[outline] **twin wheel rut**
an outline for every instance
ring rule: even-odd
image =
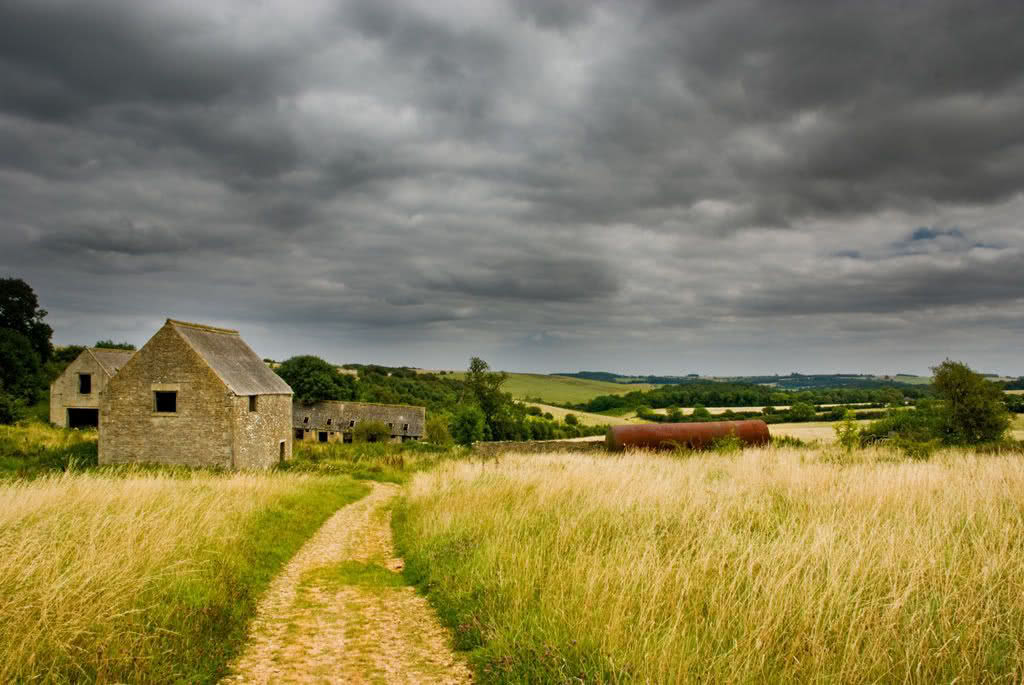
[[[371,494],[337,511],[293,558],[271,584],[250,627],[249,640],[241,656],[232,665],[231,673],[221,683],[472,683],[466,663],[452,651],[448,635],[423,597],[401,582],[402,560],[395,557],[390,526],[390,506],[399,489],[396,485],[376,483]]]

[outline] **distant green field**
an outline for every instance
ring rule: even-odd
[[[930,384],[932,380],[930,376],[910,376],[898,375],[896,376],[875,376],[875,379],[880,380],[884,380],[913,385],[926,385]]]
[[[623,394],[636,390],[647,390],[656,386],[648,384],[622,384],[609,382],[539,374],[509,373],[509,377],[504,387],[505,391],[511,393],[516,399],[537,398],[546,403],[560,404],[585,402],[597,396],[611,394]],[[461,379],[465,377],[465,372],[451,372],[455,378]]]

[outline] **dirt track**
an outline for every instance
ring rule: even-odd
[[[395,559],[390,526],[390,505],[399,488],[389,484],[376,484],[368,496],[337,511],[301,549],[270,586],[251,625],[248,644],[222,683],[471,683],[470,673],[463,661],[452,651],[449,637],[424,599],[401,582],[402,559]]]

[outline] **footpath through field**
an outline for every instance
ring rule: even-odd
[[[472,681],[467,665],[451,650],[450,638],[425,600],[401,579],[402,560],[395,557],[390,526],[391,504],[399,489],[396,485],[378,483],[368,496],[339,510],[329,519],[272,583],[251,625],[248,644],[222,683],[467,683]]]

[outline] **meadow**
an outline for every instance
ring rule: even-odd
[[[635,411],[632,417],[624,416],[615,416],[585,412],[534,402],[527,402],[528,405],[537,407],[543,412],[550,413],[557,421],[564,421],[564,417],[569,414],[576,416],[580,424],[586,426],[619,425],[634,423],[645,423],[645,421],[635,418]]]
[[[518,373],[508,373],[508,378],[501,390],[512,394],[513,398],[523,400],[535,400],[549,404],[574,404],[586,402],[598,396],[622,394],[638,390],[642,391],[657,387],[651,384],[635,383],[629,384],[553,375]],[[450,376],[460,380],[464,379],[466,372],[452,371]]]
[[[423,588],[472,660],[482,682],[809,682],[1018,682],[1024,667],[1024,502],[1024,454],[982,457],[968,450],[943,449],[927,462],[907,461],[883,449],[843,452],[831,447],[817,449],[767,448],[690,459],[635,453],[617,457],[582,454],[504,456],[499,464],[452,463],[414,477],[393,524],[409,578]]]
[[[280,568],[331,513],[366,493],[369,487],[346,476],[297,473],[234,474],[159,468],[81,468],[80,452],[95,458],[95,432],[68,431],[39,425],[2,427],[0,442],[8,477],[0,481],[0,682],[211,682],[217,680],[244,640],[246,626],[261,592]]]

